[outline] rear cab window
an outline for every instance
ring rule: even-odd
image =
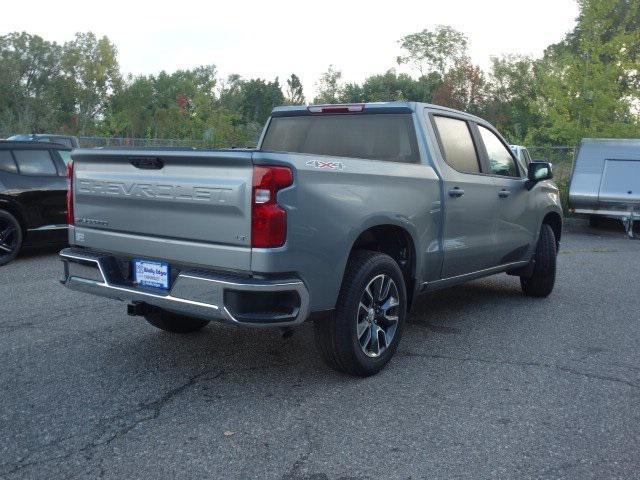
[[[260,149],[266,151],[285,152],[409,163],[417,163],[420,159],[413,120],[412,113],[362,113],[358,114],[326,114],[272,117]]]

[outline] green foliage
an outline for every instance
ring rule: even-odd
[[[290,77],[291,78],[287,79],[286,102],[292,105],[301,105],[305,104],[305,97],[303,91],[303,87],[300,80],[298,76],[292,73]]]
[[[493,57],[489,75],[483,114],[489,120],[507,137],[514,143],[523,144],[531,128],[541,121],[536,107],[537,87],[534,69],[535,63],[531,58],[522,56],[504,56],[502,57]]]
[[[314,103],[369,102],[402,100],[434,103],[471,112],[489,120],[513,143],[542,145],[577,144],[582,137],[638,137],[640,125],[640,0],[578,0],[581,11],[575,27],[560,43],[549,46],[541,59],[518,56],[493,57],[490,69],[486,73],[469,60],[467,36],[450,27],[442,26],[407,35],[399,41],[404,53],[396,60],[420,74],[416,77],[390,69],[384,73],[371,75],[361,83],[341,83],[342,72],[332,65],[320,76]],[[73,40],[60,45],[23,32],[0,36],[0,136],[29,132],[67,132],[76,134],[193,140],[217,147],[254,145],[272,108],[281,104],[304,104],[306,100],[300,78],[293,73],[286,81],[284,94],[278,80],[244,79],[235,74],[220,80],[214,65],[167,73],[121,78],[116,48],[106,37],[98,38],[92,33],[78,33]]]
[[[445,74],[441,85],[435,93],[433,101],[437,104],[469,112],[473,114],[482,115],[485,103],[486,93],[486,82],[482,70],[478,67],[473,65],[468,58],[461,59]]]
[[[322,74],[317,86],[318,90],[318,94],[314,99],[314,103],[319,104],[339,103],[342,94],[339,82],[342,76],[342,72],[335,69],[333,65],[330,65],[327,71]]]
[[[439,25],[433,31],[426,29],[417,33],[407,35],[400,40],[401,47],[406,51],[406,55],[397,57],[398,64],[408,64],[419,72],[422,77],[430,71],[435,71],[443,77],[454,67],[466,58],[468,41],[465,35],[449,26]]]
[[[61,120],[62,110],[68,95],[59,97],[58,93],[65,87],[66,81],[61,75],[62,46],[48,42],[39,37],[22,32],[0,36],[0,134],[12,128],[22,132],[30,132],[44,127],[52,123],[57,123]]]
[[[638,81],[640,66],[638,53],[640,49],[640,36],[638,28],[640,21],[640,2],[625,0],[580,0],[580,14],[576,27],[563,41],[548,48],[543,59],[537,63],[535,70],[538,90],[536,103],[541,119],[540,125],[534,128],[528,138],[534,142],[575,144],[583,137],[637,137],[640,130],[638,111],[640,96]]]
[[[121,86],[121,79],[115,46],[105,37],[98,39],[92,32],[88,33],[77,33],[74,40],[64,44],[61,61],[61,65],[66,87],[61,90],[74,99],[74,108],[78,125],[79,133],[85,134],[91,129],[95,118],[104,114],[110,100],[111,94]]]

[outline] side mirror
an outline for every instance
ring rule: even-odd
[[[548,162],[535,161],[537,162],[531,162],[528,167],[528,188],[531,188],[537,183],[544,180],[548,180],[553,178],[552,164]]]

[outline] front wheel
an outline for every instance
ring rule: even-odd
[[[534,263],[533,274],[530,276],[520,276],[522,290],[526,295],[534,297],[546,297],[552,292],[555,283],[556,271],[557,249],[555,235],[551,227],[547,224],[542,224],[539,238],[534,256]]]
[[[396,350],[403,331],[406,314],[406,288],[402,273],[397,263],[387,255],[376,252],[362,250],[354,252],[349,260],[334,313],[331,319],[316,320],[314,327],[316,343],[324,360],[331,368],[356,376],[366,377],[374,374],[381,370],[391,358]]]
[[[190,317],[169,312],[155,307],[152,311],[144,315],[144,317],[148,323],[162,330],[174,333],[189,333],[197,331],[207,325],[209,321]]]

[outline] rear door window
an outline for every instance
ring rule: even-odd
[[[434,119],[443,151],[442,153],[446,163],[459,172],[466,173],[480,173],[480,166],[470,130],[467,122],[463,120],[441,116],[434,116]]]
[[[26,150],[14,150],[14,155],[21,175],[40,176],[57,176],[57,171],[55,165],[48,150],[43,150],[30,149]]]
[[[353,115],[315,115],[272,118],[262,144],[261,150],[357,158],[398,162],[419,162],[419,155],[415,131],[411,114],[355,114]]]
[[[12,173],[17,173],[17,168],[10,150],[0,150],[0,171],[4,171]]]

